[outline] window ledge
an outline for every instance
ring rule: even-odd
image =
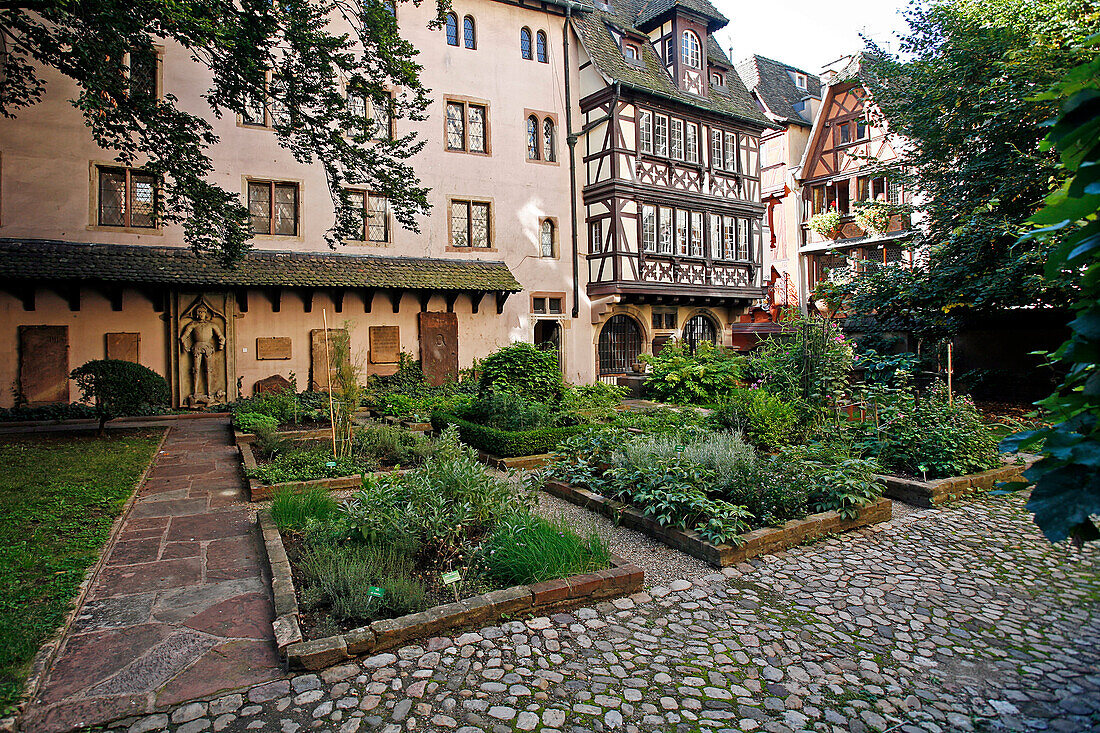
[[[499,251],[496,247],[477,247],[469,246],[457,247],[449,244],[445,249],[446,252],[463,253],[473,253],[490,252],[494,253]]]
[[[163,227],[159,226],[147,228],[103,225],[90,225],[86,227],[86,231],[93,231],[135,234],[153,236],[163,236],[164,232]]]

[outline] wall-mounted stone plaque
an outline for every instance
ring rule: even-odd
[[[105,333],[106,349],[106,359],[124,360],[139,363],[139,355],[140,333],[130,333],[118,332],[118,333]]]
[[[290,337],[261,337],[256,339],[256,360],[281,360],[290,359],[292,355],[292,342]]]
[[[313,329],[311,333],[311,355],[310,380],[312,389],[318,391],[328,391],[329,381],[329,363],[335,365],[341,344],[346,352],[349,336],[348,331],[343,329],[328,329],[328,344],[326,346],[325,329]]]
[[[68,326],[19,326],[19,388],[28,406],[69,402]]]
[[[253,388],[253,395],[270,394],[278,394],[293,388],[293,386],[290,381],[282,376],[276,374],[260,380],[254,383]]]
[[[369,326],[370,361],[374,364],[398,363],[400,352],[400,340],[399,327],[395,326]]]
[[[420,312],[418,316],[420,343],[420,350],[422,369],[428,385],[439,386],[449,379],[457,379],[458,369],[457,314],[440,312]]]

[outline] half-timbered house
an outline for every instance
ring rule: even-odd
[[[669,338],[679,338],[693,345],[703,340],[729,345],[729,324],[764,295],[761,271],[761,228],[760,137],[769,121],[757,107],[711,34],[729,22],[706,0],[615,0],[575,19],[579,38],[580,178],[587,239],[588,284],[599,377],[606,380],[629,371],[641,353],[657,352]]]
[[[810,294],[817,283],[832,273],[862,267],[862,263],[912,261],[912,253],[907,244],[911,234],[911,220],[905,209],[911,200],[896,171],[898,139],[873,112],[873,101],[861,78],[865,72],[862,56],[857,55],[836,61],[824,76],[826,83],[820,111],[814,123],[797,176],[801,184],[803,205],[801,233],[803,293]],[[880,206],[887,215],[881,227],[861,226],[856,213],[868,205]],[[840,225],[830,232],[815,231],[811,226],[813,216],[835,210],[840,216]]]

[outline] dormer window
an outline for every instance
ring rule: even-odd
[[[624,57],[630,60],[639,60],[639,51],[638,47],[630,44],[625,44],[623,48]]]
[[[687,30],[682,33],[681,44],[681,55],[682,63],[689,68],[697,69],[701,67],[701,62],[702,58],[699,38],[693,31]]]
[[[795,72],[794,77],[795,84],[799,89],[806,90],[808,85],[808,80],[806,74]]]
[[[724,86],[724,82],[722,73],[716,72],[712,72],[710,78],[710,84],[717,86]]]

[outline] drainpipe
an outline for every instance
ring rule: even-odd
[[[572,318],[579,317],[579,257],[577,228],[578,222],[576,180],[576,164],[575,147],[579,137],[573,131],[570,75],[570,44],[569,40],[572,12],[572,4],[566,6],[566,16],[563,26],[563,48],[565,107],[565,116],[569,157],[571,226],[572,255],[573,293]]]

